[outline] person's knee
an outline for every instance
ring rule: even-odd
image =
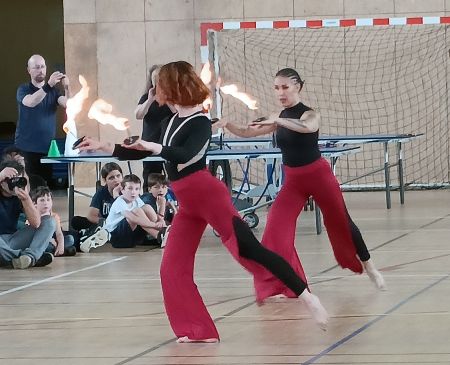
[[[42,217],[41,218],[41,223],[38,229],[47,230],[53,230],[53,232],[56,228],[56,221],[53,217],[49,216],[44,216]]]
[[[70,234],[68,234],[64,236],[64,246],[67,247],[73,246],[75,242],[74,237]]]

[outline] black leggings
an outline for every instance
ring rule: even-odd
[[[240,256],[247,259],[255,261],[264,267],[281,281],[298,296],[307,288],[307,284],[301,279],[287,262],[279,255],[265,248],[257,239],[247,224],[243,220],[235,216],[232,219],[233,225],[238,243]]]

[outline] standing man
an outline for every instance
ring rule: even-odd
[[[47,155],[51,140],[55,138],[56,130],[56,114],[57,106],[59,105],[65,108],[69,94],[69,80],[66,75],[58,71],[52,73],[47,82],[45,80],[47,70],[45,60],[41,55],[32,55],[28,61],[27,66],[27,70],[30,75],[31,83],[20,85],[17,91],[18,119],[15,135],[15,145],[23,151],[27,173],[42,176],[49,184],[52,174],[52,168],[51,164],[41,164],[40,159]],[[60,81],[64,88],[64,96],[55,87]]]

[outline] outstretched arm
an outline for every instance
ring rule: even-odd
[[[225,128],[235,135],[241,137],[248,138],[255,137],[272,133],[276,130],[276,126],[274,123],[268,124],[261,124],[252,122],[248,125],[238,125],[234,123],[225,120],[221,120],[217,123],[217,127],[221,128]]]
[[[317,111],[309,110],[302,115],[300,119],[282,118],[277,118],[275,123],[279,126],[301,133],[311,133],[316,132],[319,128],[320,119],[320,115]]]

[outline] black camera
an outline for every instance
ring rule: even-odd
[[[8,187],[11,191],[16,187],[23,189],[26,187],[27,183],[27,179],[24,177],[14,177],[6,179],[6,180]]]

